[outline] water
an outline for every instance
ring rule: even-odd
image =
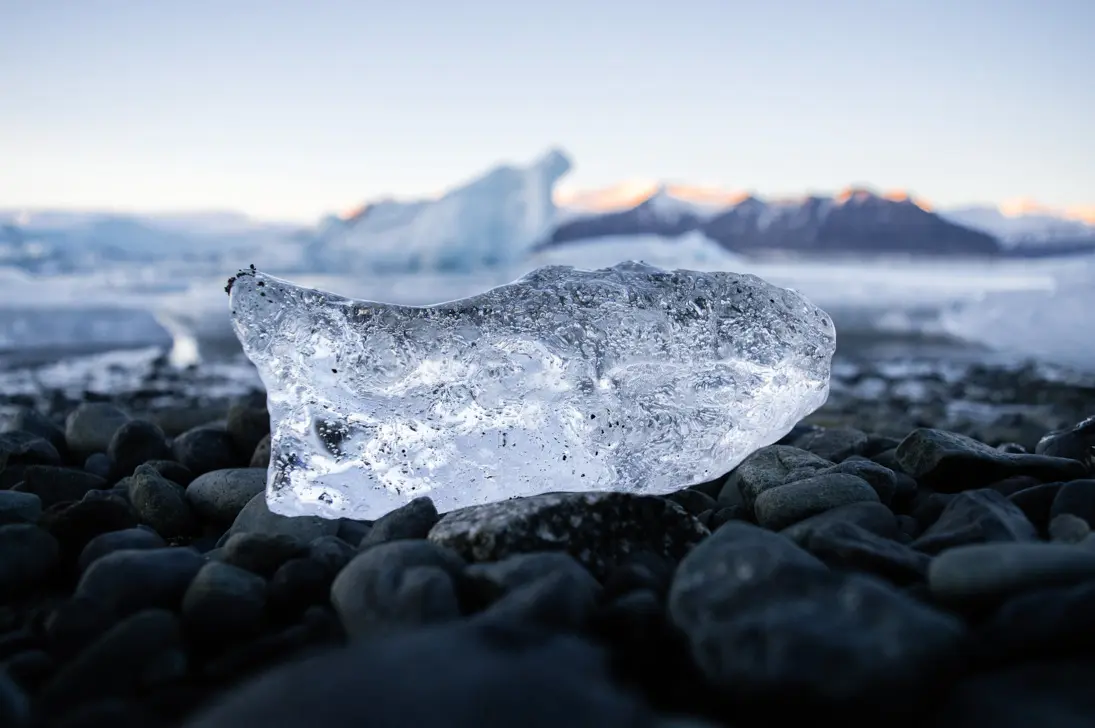
[[[272,267],[271,272],[294,282],[353,297],[407,304],[433,303],[467,296],[510,281],[530,269],[545,264],[569,264],[587,268],[607,266],[626,258],[641,259],[659,266],[754,273],[775,284],[799,290],[830,313],[838,328],[838,359],[879,361],[980,362],[1008,365],[1031,359],[1070,370],[1095,371],[1095,346],[1090,345],[1091,311],[1095,310],[1095,258],[977,261],[925,259],[855,261],[745,260],[688,236],[677,242],[638,237],[564,247],[539,253],[514,268],[463,274],[430,274],[355,276],[297,274]],[[0,391],[10,395],[48,382],[52,386],[130,386],[165,354],[173,365],[238,372],[229,378],[240,383],[257,382],[230,329],[224,286],[229,270],[188,275],[186,267],[130,266],[103,271],[38,278],[0,267]],[[104,352],[138,352],[105,360]]]

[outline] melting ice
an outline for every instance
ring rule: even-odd
[[[373,519],[423,494],[443,510],[552,491],[614,490],[651,494],[664,493],[723,474],[756,449],[777,440],[825,401],[836,334],[829,316],[800,295],[750,275],[665,270],[634,262],[593,271],[555,265],[538,269],[514,282],[459,301],[416,307],[355,300],[297,286],[256,271],[243,271],[230,287],[231,317],[236,333],[267,387],[272,424],[272,454],[267,493],[271,509],[281,514]]]

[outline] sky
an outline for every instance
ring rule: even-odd
[[[1095,0],[557,0],[524,3],[505,0],[0,0],[0,208],[65,208],[155,211],[234,209],[265,219],[308,221],[378,198],[432,196],[500,162],[527,163],[553,146],[566,150],[576,165],[563,184],[570,191],[647,178],[775,195],[833,191],[852,185],[909,190],[937,207],[1022,200],[1058,208],[1095,208]]]

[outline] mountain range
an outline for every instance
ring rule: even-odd
[[[1038,210],[1013,215],[989,206],[936,211],[907,195],[883,194],[856,187],[834,195],[812,195],[796,199],[764,199],[676,185],[660,185],[636,195],[635,188],[570,195],[559,204],[558,181],[571,169],[571,160],[561,150],[551,150],[527,166],[501,165],[435,199],[405,201],[383,200],[364,205],[350,216],[329,216],[312,227],[255,221],[233,213],[198,213],[164,216],[48,211],[31,214],[0,209],[0,264],[40,273],[65,273],[119,263],[168,260],[219,269],[224,261],[252,254],[268,268],[316,272],[466,270],[511,263],[534,251],[585,244],[601,240],[704,238],[726,250],[746,256],[829,256],[900,255],[1026,257],[1095,252],[1095,225]]]
[[[920,207],[913,199],[891,199],[863,189],[852,189],[831,197],[811,196],[798,200],[768,201],[749,195],[718,211],[693,206],[662,188],[630,209],[572,217],[558,226],[543,247],[547,247],[611,236],[653,234],[673,238],[696,230],[732,252],[757,255],[774,253],[820,255],[848,253],[950,255],[997,255],[1004,249],[1000,241],[988,233],[957,224]]]

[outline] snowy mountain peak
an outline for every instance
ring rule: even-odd
[[[639,207],[667,222],[673,223],[685,218],[692,217],[697,218],[703,216],[702,211],[695,204],[672,195],[667,185],[661,183],[652,195],[642,202]]]
[[[835,203],[843,205],[848,204],[858,205],[876,201],[880,198],[872,191],[863,187],[848,187],[835,195],[833,199]]]

